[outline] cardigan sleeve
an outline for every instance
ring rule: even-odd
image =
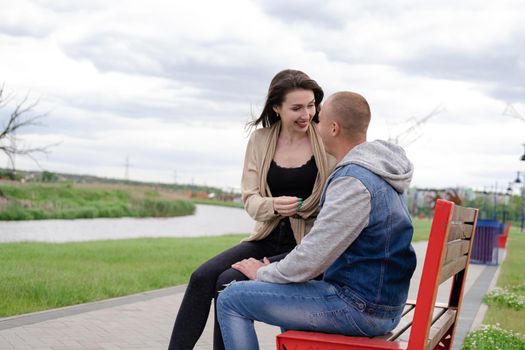
[[[261,135],[258,129],[251,134],[246,150],[241,184],[242,198],[245,209],[252,218],[257,221],[266,221],[274,218],[278,216],[274,211],[272,197],[265,197],[261,195],[261,190],[259,187],[259,178],[263,161],[262,157],[268,146],[262,144]]]

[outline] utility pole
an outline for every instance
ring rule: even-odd
[[[125,167],[125,179],[127,183],[129,180],[129,170],[130,166],[129,155],[126,156]]]
[[[16,179],[16,154],[13,154],[11,159],[13,172],[13,175]],[[17,149],[16,142],[16,131],[13,131],[11,139],[11,145],[12,149]]]

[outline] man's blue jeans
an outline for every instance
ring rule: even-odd
[[[220,293],[218,300],[218,317],[226,350],[246,350],[259,349],[258,342],[254,327],[253,320],[261,321],[268,324],[279,326],[283,329],[287,329],[333,333],[358,336],[374,336],[386,333],[397,325],[399,318],[393,319],[386,319],[373,317],[360,311],[355,305],[350,304],[339,296],[336,287],[327,282],[314,280],[305,283],[291,284],[278,284],[254,281],[234,282]]]

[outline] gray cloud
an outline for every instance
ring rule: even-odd
[[[260,7],[271,16],[277,18],[285,24],[296,23],[305,24],[302,36],[306,51],[322,52],[330,62],[348,65],[378,65],[392,67],[412,77],[419,76],[470,82],[474,83],[489,96],[509,102],[523,102],[525,95],[525,51],[520,43],[525,42],[525,32],[510,19],[508,9],[514,7],[517,12],[522,5],[518,2],[492,9],[475,1],[466,1],[461,3],[421,2],[406,1],[394,2],[379,0],[360,2],[349,2],[327,1],[320,5],[312,1],[297,0],[284,3],[277,1],[260,1]],[[477,31],[471,29],[489,18],[492,22],[487,24],[488,41],[480,40],[483,30]],[[457,46],[455,37],[445,38],[442,34],[448,32],[464,41],[469,37],[474,45]],[[491,38],[498,38],[497,31],[503,26],[508,26],[508,33],[499,41],[490,42]],[[442,28],[436,18],[451,14],[455,13],[444,22],[450,27]],[[493,27],[497,33],[489,31]],[[435,18],[428,17],[431,12]]]
[[[420,8],[425,9],[432,5],[427,2],[415,4],[411,1],[398,1],[394,2],[386,0],[352,1],[326,0],[322,2],[314,0],[292,0],[283,2],[278,0],[261,0],[256,2],[260,6],[261,10],[271,17],[277,19],[286,25],[297,24],[308,27],[313,31],[324,32],[324,42],[329,41],[333,35],[351,25],[358,22],[363,24],[362,29],[366,30],[365,26],[366,22],[372,23],[376,23],[380,21],[387,23],[407,12]],[[339,42],[340,46],[344,46],[345,42]],[[453,5],[457,7],[458,3]]]
[[[244,100],[247,96],[260,94],[260,89],[275,72],[275,66],[258,56],[256,62],[247,61],[245,57],[234,57],[237,52],[248,51],[247,44],[230,40],[226,42],[198,42],[188,43],[183,50],[175,43],[165,43],[152,38],[139,38],[122,33],[110,32],[98,32],[64,47],[65,53],[73,58],[91,61],[101,72],[120,72],[161,77],[202,89],[204,91],[211,90],[215,91],[220,90],[225,97],[238,99],[238,92],[242,90]],[[221,59],[228,58],[227,62],[219,62],[212,60],[215,56]],[[262,86],[261,81],[266,82]]]
[[[257,1],[262,10],[271,17],[276,18],[287,24],[293,23],[304,24],[309,26],[327,28],[337,30],[343,28],[348,20],[343,14],[333,10],[330,1],[321,2],[313,0],[296,0],[290,1],[269,0]]]
[[[260,65],[256,62],[251,62],[241,61],[235,58],[227,65],[221,65],[210,62],[190,62],[190,61],[179,63],[175,61],[167,61],[162,64],[165,76],[175,81],[190,85],[199,89],[203,98],[209,98],[213,100],[219,100],[222,102],[234,101],[241,102],[260,100],[262,96],[265,92],[273,75],[277,72],[277,68],[268,63],[268,66]],[[209,50],[213,51],[213,47],[210,47]]]
[[[150,39],[133,37],[119,33],[100,32],[64,47],[65,53],[75,59],[89,60],[100,72],[116,72],[162,78],[171,82],[173,95],[181,97],[176,101],[168,101],[162,105],[155,101],[126,99],[122,100],[115,96],[101,96],[94,99],[83,97],[65,97],[63,103],[88,110],[99,111],[106,111],[129,117],[152,117],[164,119],[186,119],[196,117],[202,120],[231,120],[236,118],[243,122],[250,118],[251,106],[263,104],[269,81],[280,68],[269,59],[265,60],[263,54],[255,60],[236,54],[250,50],[246,43],[232,41],[200,42],[191,43],[192,54],[182,51],[174,44],[167,44]],[[194,92],[192,96],[180,96],[177,91],[181,86],[191,88]],[[226,63],[214,61],[208,58],[216,56],[223,57],[231,53]],[[203,52],[202,56],[194,52]]]
[[[33,2],[37,4],[41,7],[46,9],[52,11],[62,14],[75,13],[83,13],[97,11],[108,7],[107,1],[99,0],[77,0],[73,1],[67,0],[33,0]]]
[[[26,25],[28,24],[16,21],[5,21],[0,18],[0,35],[3,34],[8,36],[23,37],[45,38],[52,32],[53,28],[51,25],[44,23],[33,23],[30,25]]]
[[[50,35],[54,30],[59,22],[55,15],[45,7],[42,7],[29,1],[21,1],[15,4],[7,6],[3,5],[2,11],[0,11],[0,33],[8,36],[23,37],[31,37],[41,39]]]
[[[469,51],[456,49],[452,50],[444,47],[434,47],[419,54],[415,57],[397,64],[398,69],[410,74],[417,74],[436,78],[487,84],[485,89],[490,96],[510,102],[525,102],[525,50],[515,43],[525,42],[525,33],[517,33],[506,41],[475,51]]]
[[[140,169],[143,170],[172,171],[174,169],[186,173],[204,171],[223,170],[226,168],[241,169],[242,165],[242,154],[235,154],[217,153],[212,157],[206,152],[187,149],[183,151],[173,150],[152,150],[142,145],[123,145],[109,149],[96,143],[90,144],[89,140],[85,140],[85,146],[81,147],[73,147],[65,141],[59,148],[52,149],[48,156],[38,155],[39,159],[51,160],[55,162],[67,164],[74,164],[82,160],[82,166],[86,169],[91,169],[107,167],[124,167],[127,156],[129,161],[131,171]]]
[[[204,91],[196,96],[158,103],[159,101],[129,97],[105,96],[60,96],[55,100],[63,106],[67,106],[79,110],[89,111],[95,113],[131,118],[158,119],[168,122],[197,120],[206,121],[235,121],[244,122],[250,115],[250,104],[247,98],[240,101],[230,101],[229,95],[235,92],[229,92],[224,94],[212,90],[208,92]],[[71,125],[71,121],[65,117],[59,124]],[[243,92],[235,91],[239,93],[238,100]]]

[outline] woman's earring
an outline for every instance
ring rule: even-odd
[[[277,118],[281,118],[280,117],[279,113],[276,112],[276,113]]]

